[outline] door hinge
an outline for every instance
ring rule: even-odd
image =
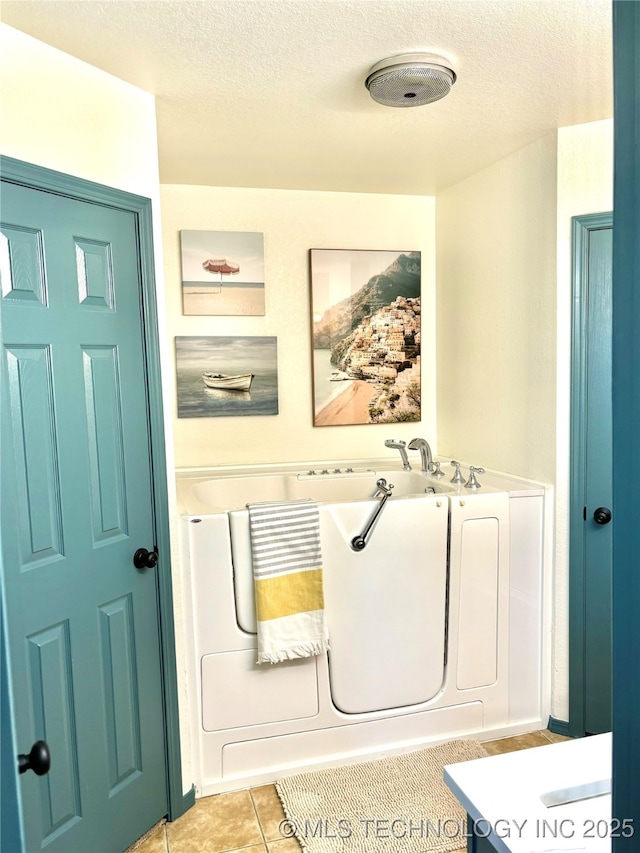
[[[583,520],[585,520],[586,522],[587,516],[587,507],[585,506],[583,510]]]

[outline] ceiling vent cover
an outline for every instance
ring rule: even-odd
[[[437,101],[448,94],[456,80],[456,75],[443,58],[427,54],[403,54],[380,61],[371,68],[364,84],[375,101],[386,106],[403,108],[424,105]]]

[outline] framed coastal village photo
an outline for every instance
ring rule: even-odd
[[[313,373],[314,426],[328,426],[419,421],[421,417],[421,385],[420,362],[421,340],[421,254],[415,251],[310,249],[311,317]]]
[[[264,240],[262,232],[231,232],[182,230],[181,238],[183,314],[188,315],[248,316],[265,315]]]
[[[180,336],[175,338],[176,348],[178,418],[272,415],[278,414],[277,338],[269,336]]]

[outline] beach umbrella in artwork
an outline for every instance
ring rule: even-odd
[[[239,273],[240,269],[239,265],[228,261],[226,258],[220,258],[218,259],[209,259],[203,262],[202,266],[204,270],[213,274],[220,273],[220,283],[222,284],[223,280],[222,275],[235,275]]]

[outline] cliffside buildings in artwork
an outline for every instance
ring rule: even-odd
[[[419,420],[420,402],[420,298],[398,297],[395,301],[375,312],[372,316],[364,318],[355,330],[334,348],[332,361],[343,371],[353,378],[375,383],[378,391],[370,406],[371,420],[379,420],[393,414],[393,419],[412,419],[412,412]]]
[[[399,254],[384,270],[371,276],[359,289],[327,308],[313,326],[313,351],[330,351],[330,361],[337,374],[334,380],[347,378],[367,382],[371,387],[372,400],[369,405],[369,422],[382,423],[420,420],[420,362],[421,340],[420,274],[421,252],[405,252]]]

